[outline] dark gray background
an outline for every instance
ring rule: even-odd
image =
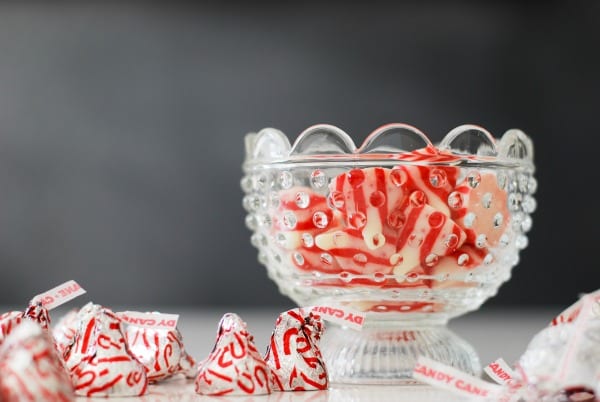
[[[539,187],[530,242],[510,280],[488,305],[571,304],[579,293],[600,287],[598,202],[589,192],[600,183],[597,162],[600,67],[600,2],[533,2],[295,3],[260,2],[212,3],[33,3],[0,3],[0,303],[25,303],[30,297],[68,279],[78,279],[94,301],[108,305],[285,305],[291,302],[279,294],[258,263],[245,226],[240,184],[244,134],[270,125],[285,131],[292,140],[306,127],[315,123],[333,123],[348,131],[359,144],[371,130],[387,122],[410,122],[438,140],[450,129],[462,123],[478,123],[499,137],[507,128],[520,127],[535,140]]]

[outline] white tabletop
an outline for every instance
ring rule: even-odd
[[[195,394],[192,380],[186,380],[179,377],[150,386],[148,394],[138,398],[109,398],[111,402],[121,401],[132,402],[178,402],[182,401],[249,402],[351,402],[358,401],[379,402],[394,401],[401,402],[458,401],[463,400],[455,396],[428,386],[365,386],[332,384],[328,391],[290,392],[279,392],[269,395],[245,397],[211,397]],[[472,344],[478,352],[483,366],[501,356],[512,365],[524,351],[531,338],[548,324],[561,309],[557,308],[529,309],[520,308],[497,310],[484,308],[451,321],[449,327],[456,333]],[[178,328],[182,334],[187,352],[197,360],[201,360],[208,356],[214,345],[218,323],[223,314],[230,312],[236,313],[246,322],[259,350],[265,351],[276,319],[280,311],[274,309],[210,308],[169,308],[159,309],[154,308],[136,308],[140,311],[156,311],[180,314]],[[51,313],[52,322],[57,321],[65,310],[58,310]],[[82,401],[107,401],[107,398],[77,398]]]
[[[399,402],[459,401],[463,399],[428,386],[379,386],[333,385],[326,391],[294,392],[277,392],[271,395],[244,397],[210,397],[194,394],[193,381],[176,378],[150,387],[148,395],[140,398],[124,398],[123,401],[133,402],[137,400],[147,402],[205,401],[260,402],[353,402],[357,401],[380,402],[394,401]],[[530,339],[545,326],[559,312],[560,308],[536,309],[528,309],[516,308],[511,310],[499,310],[483,309],[451,321],[449,327],[455,332],[473,345],[478,352],[483,366],[501,356],[509,363],[514,363],[526,348]],[[213,348],[218,323],[222,315],[227,312],[235,312],[245,320],[258,348],[265,349],[279,311],[274,310],[214,309],[169,308],[160,312],[180,314],[179,328],[184,338],[186,350],[198,360],[205,358]],[[87,399],[97,401],[101,399]]]

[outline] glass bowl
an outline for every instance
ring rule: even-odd
[[[258,250],[258,259],[281,292],[300,306],[335,306],[366,312],[366,318],[361,331],[340,325],[328,325],[321,347],[331,381],[341,383],[386,384],[414,383],[411,374],[417,358],[424,355],[476,375],[480,373],[480,362],[473,347],[445,327],[449,319],[477,309],[510,278],[511,270],[519,261],[519,251],[528,245],[527,233],[532,225],[531,215],[536,207],[532,140],[520,130],[510,129],[498,140],[480,126],[464,125],[452,130],[435,146],[420,130],[405,124],[389,124],[376,129],[358,149],[347,134],[335,126],[317,125],[304,130],[292,145],[282,132],[269,127],[245,137],[246,153],[241,184],[244,193],[243,205],[247,212],[246,225],[252,231],[251,242]]]

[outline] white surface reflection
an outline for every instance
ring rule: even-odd
[[[446,392],[434,389],[428,386],[333,386],[326,391],[288,392],[278,392],[268,395],[246,396],[226,396],[216,397],[195,394],[193,380],[186,380],[182,378],[175,378],[149,387],[148,394],[137,398],[126,397],[106,398],[77,398],[78,401],[85,402],[188,402],[192,401],[199,402],[322,402],[433,402],[447,402],[464,400]]]

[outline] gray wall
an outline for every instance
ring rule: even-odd
[[[479,123],[499,137],[507,128],[518,127],[529,133],[535,141],[539,184],[538,205],[530,240],[512,279],[489,304],[571,303],[580,291],[594,290],[600,283],[596,254],[599,226],[598,209],[585,188],[596,184],[599,77],[599,3],[580,3],[460,2],[371,3],[314,3],[291,5],[266,2],[216,4],[117,2],[79,3],[0,3],[0,303],[25,303],[30,296],[68,279],[78,279],[93,300],[105,304],[288,305],[257,262],[243,218],[240,186],[244,134],[268,126],[280,128],[293,139],[307,126],[321,121],[341,126],[359,142],[373,129],[383,123],[402,121],[418,126],[435,140],[460,123]]]

